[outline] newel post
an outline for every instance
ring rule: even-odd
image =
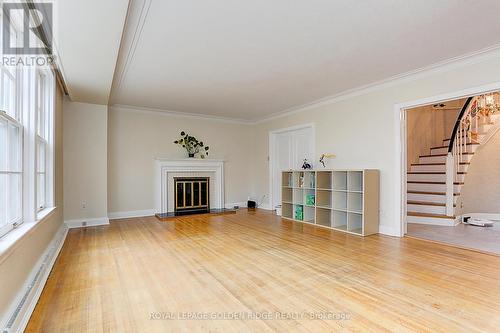
[[[452,153],[448,153],[446,160],[446,216],[454,216],[454,178],[455,172],[454,167],[454,158]]]

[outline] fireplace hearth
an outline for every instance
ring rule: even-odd
[[[173,177],[174,205],[174,212],[158,213],[155,216],[161,221],[170,221],[178,217],[186,215],[194,215],[203,214],[218,215],[235,214],[237,209],[213,208],[210,207],[210,177]]]

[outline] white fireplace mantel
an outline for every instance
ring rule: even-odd
[[[204,159],[189,158],[184,159],[155,158],[155,165],[156,169],[155,173],[156,177],[155,186],[155,213],[164,213],[172,211],[172,209],[168,203],[169,196],[173,196],[173,189],[168,189],[168,182],[169,174],[173,173],[192,172],[210,172],[214,174],[215,192],[214,190],[213,204],[210,208],[224,208],[224,160]]]

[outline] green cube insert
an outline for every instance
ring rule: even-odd
[[[302,221],[303,219],[303,206],[296,206],[295,211],[295,219],[298,220]]]

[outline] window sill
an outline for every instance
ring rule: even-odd
[[[41,222],[42,222],[48,218],[55,212],[57,207],[51,207],[45,209],[41,211],[37,214],[37,220],[34,222],[27,222],[23,223],[9,232],[7,234],[0,238],[0,264],[4,262],[12,253],[17,247],[22,239],[27,235]]]
[[[37,223],[41,221],[49,216],[55,211],[56,207],[48,207],[50,208],[45,208],[37,213],[36,217],[37,221],[34,223]]]

